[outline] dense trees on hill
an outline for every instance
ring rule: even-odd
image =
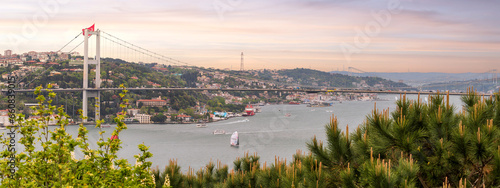
[[[333,74],[326,72],[319,71],[310,69],[297,68],[293,69],[282,70],[278,71],[279,74],[284,75],[291,77],[296,81],[304,85],[310,85],[314,83],[318,84],[318,86],[333,87],[354,87],[353,82],[360,83],[362,80],[365,81],[368,86],[373,86],[376,84],[382,84],[386,87],[409,87],[403,83],[398,83],[388,80],[377,77],[357,77],[339,74]]]
[[[207,101],[208,108],[210,111],[229,112],[241,112],[243,111],[245,107],[244,105],[228,104],[226,102],[224,98],[219,96],[218,96]]]
[[[199,73],[197,70],[187,70],[179,77],[186,82],[186,86],[189,87],[196,87],[197,77],[198,79]]]
[[[181,76],[172,75],[171,72],[166,72],[156,71],[150,67],[151,64],[144,65],[129,63],[119,59],[103,58],[101,61],[101,71],[102,87],[118,87],[121,83],[126,87],[153,87],[153,84],[159,84],[163,87],[185,87],[187,83],[194,85],[199,72],[180,69],[175,69],[171,67],[169,69],[180,73],[187,72]],[[46,85],[50,83],[54,83],[58,84],[60,88],[81,88],[82,84],[83,76],[82,72],[73,72],[64,69],[82,69],[84,66],[69,66],[69,61],[62,61],[59,66],[46,67],[47,71],[39,71],[28,76],[23,80],[31,82],[30,87],[35,87],[41,85]],[[136,91],[130,94],[133,100],[155,98],[159,96],[170,99],[171,104],[170,108],[177,110],[193,107],[199,102],[205,102],[208,97],[198,92],[185,92],[181,91],[177,92],[159,91],[152,92],[140,91]],[[118,113],[118,103],[119,98],[112,97],[118,95],[118,92],[110,91],[102,92],[101,99],[102,103],[101,114],[103,117],[107,115]],[[81,108],[81,93],[73,93],[70,98],[69,94],[65,93],[60,95],[54,103],[57,105],[70,105],[71,107],[68,114],[73,115],[78,115],[75,111]],[[95,72],[91,71],[89,75],[89,87],[94,87]],[[28,97],[18,96],[18,100],[30,101]],[[50,74],[50,71],[57,71],[62,74]],[[89,108],[89,113],[93,113],[93,108]],[[74,112],[73,106],[77,107]],[[11,70],[9,68],[1,70]]]

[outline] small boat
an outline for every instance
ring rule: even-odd
[[[292,101],[288,103],[294,105],[299,105],[300,103],[301,102]]]
[[[259,107],[255,107],[255,113],[260,113],[261,112],[261,108]]]
[[[196,127],[199,128],[205,128],[208,126],[204,123],[199,123],[201,124],[197,124]]]
[[[101,125],[102,128],[107,128],[111,127],[109,123],[105,125]]]
[[[290,113],[286,113],[285,116],[286,117],[290,117],[292,115]]]
[[[215,130],[213,132],[214,135],[224,134],[227,133],[223,130],[219,129]]]
[[[247,118],[246,118],[241,121],[246,122],[251,121]]]
[[[235,131],[232,135],[230,141],[230,145],[233,147],[237,147],[238,149],[239,145],[239,139],[237,131]]]
[[[255,108],[251,105],[250,104],[245,107],[245,112],[241,115],[246,116],[251,116],[255,115]]]

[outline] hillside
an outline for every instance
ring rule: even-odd
[[[498,80],[494,79],[491,79],[487,80],[477,80],[459,81],[455,81],[438,83],[426,84],[419,87],[423,90],[435,90],[433,91],[440,90],[449,90],[453,92],[466,92],[468,87],[469,88],[473,88],[478,92],[491,94],[499,91],[500,85],[498,84]]]
[[[344,74],[342,75],[364,76],[374,76],[379,77],[397,82],[402,81],[407,84],[413,86],[419,86],[427,84],[448,82],[463,81],[489,78],[493,77],[491,73],[453,73],[431,72],[370,72],[360,73],[352,72],[350,73],[346,71],[333,71],[330,73]]]
[[[187,87],[196,80],[197,71],[167,66],[159,70],[154,64],[141,64],[131,63],[118,59],[103,58],[101,61],[101,87],[106,88],[117,88],[121,84],[129,88],[143,87],[147,88],[156,87]],[[62,61],[58,65],[52,66],[44,65],[42,69],[28,75],[23,81],[26,84],[25,88],[34,88],[41,85],[45,87],[50,84],[57,88],[81,88],[83,84],[82,65],[74,66],[70,66],[68,61]],[[145,109],[148,114],[153,114],[158,112],[177,111],[191,108],[200,103],[205,103],[209,100],[207,96],[199,92],[177,91],[134,91],[129,93],[131,107],[136,108],[135,101],[142,99],[148,99],[160,97],[165,100],[169,99],[169,105],[161,108],[153,108]],[[82,103],[81,92],[73,92],[71,93],[58,93],[54,101],[55,105],[63,105],[67,108],[67,112],[74,117],[78,116],[77,110],[82,108]],[[119,91],[106,91],[101,93],[101,116],[113,115],[119,111],[119,107],[120,97],[118,97]],[[19,94],[16,99],[25,103],[37,103],[31,92],[23,95]],[[90,71],[89,78],[89,87],[95,86],[95,71]],[[7,103],[0,101],[0,108],[6,108]],[[94,114],[93,108],[89,108],[89,114]]]
[[[350,76],[341,74],[331,73],[308,69],[298,68],[296,69],[292,69],[282,70],[278,71],[279,74],[286,76],[293,79],[297,84],[322,87],[374,87],[385,88],[404,87],[408,87],[408,85],[388,80],[378,77],[370,77]]]

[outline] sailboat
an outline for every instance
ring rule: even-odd
[[[230,141],[231,146],[234,147],[239,147],[239,139],[237,131],[235,131],[232,135]]]

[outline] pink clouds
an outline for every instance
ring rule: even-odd
[[[23,44],[17,46],[21,52],[33,50],[42,51],[56,50],[70,40],[85,26],[96,22],[96,27],[148,49],[201,66],[211,66],[219,68],[228,68],[237,61],[241,51],[258,58],[249,59],[247,68],[261,69],[263,66],[277,68],[311,67],[316,69],[335,70],[347,63],[339,47],[343,43],[351,43],[356,36],[356,28],[361,28],[374,19],[371,12],[385,10],[389,1],[324,1],[318,0],[244,1],[223,14],[225,19],[220,20],[212,5],[213,1],[171,1],[161,0],[151,1],[113,0],[101,1],[93,0],[88,3],[73,1],[61,5],[57,14],[49,19],[47,24],[38,28],[38,32]],[[358,53],[352,56],[352,65],[366,71],[407,71],[407,69],[424,71],[461,72],[484,69],[494,65],[500,53],[500,26],[493,21],[500,16],[495,9],[499,3],[495,2],[450,1],[407,1],[400,1],[402,8],[401,13],[392,15],[390,23],[381,29],[378,35],[370,37],[371,42]],[[0,8],[6,14],[0,27],[0,46],[5,49],[14,49],[5,37],[11,34],[21,34],[24,21],[40,10],[39,6],[24,0],[9,2],[8,9]]]

